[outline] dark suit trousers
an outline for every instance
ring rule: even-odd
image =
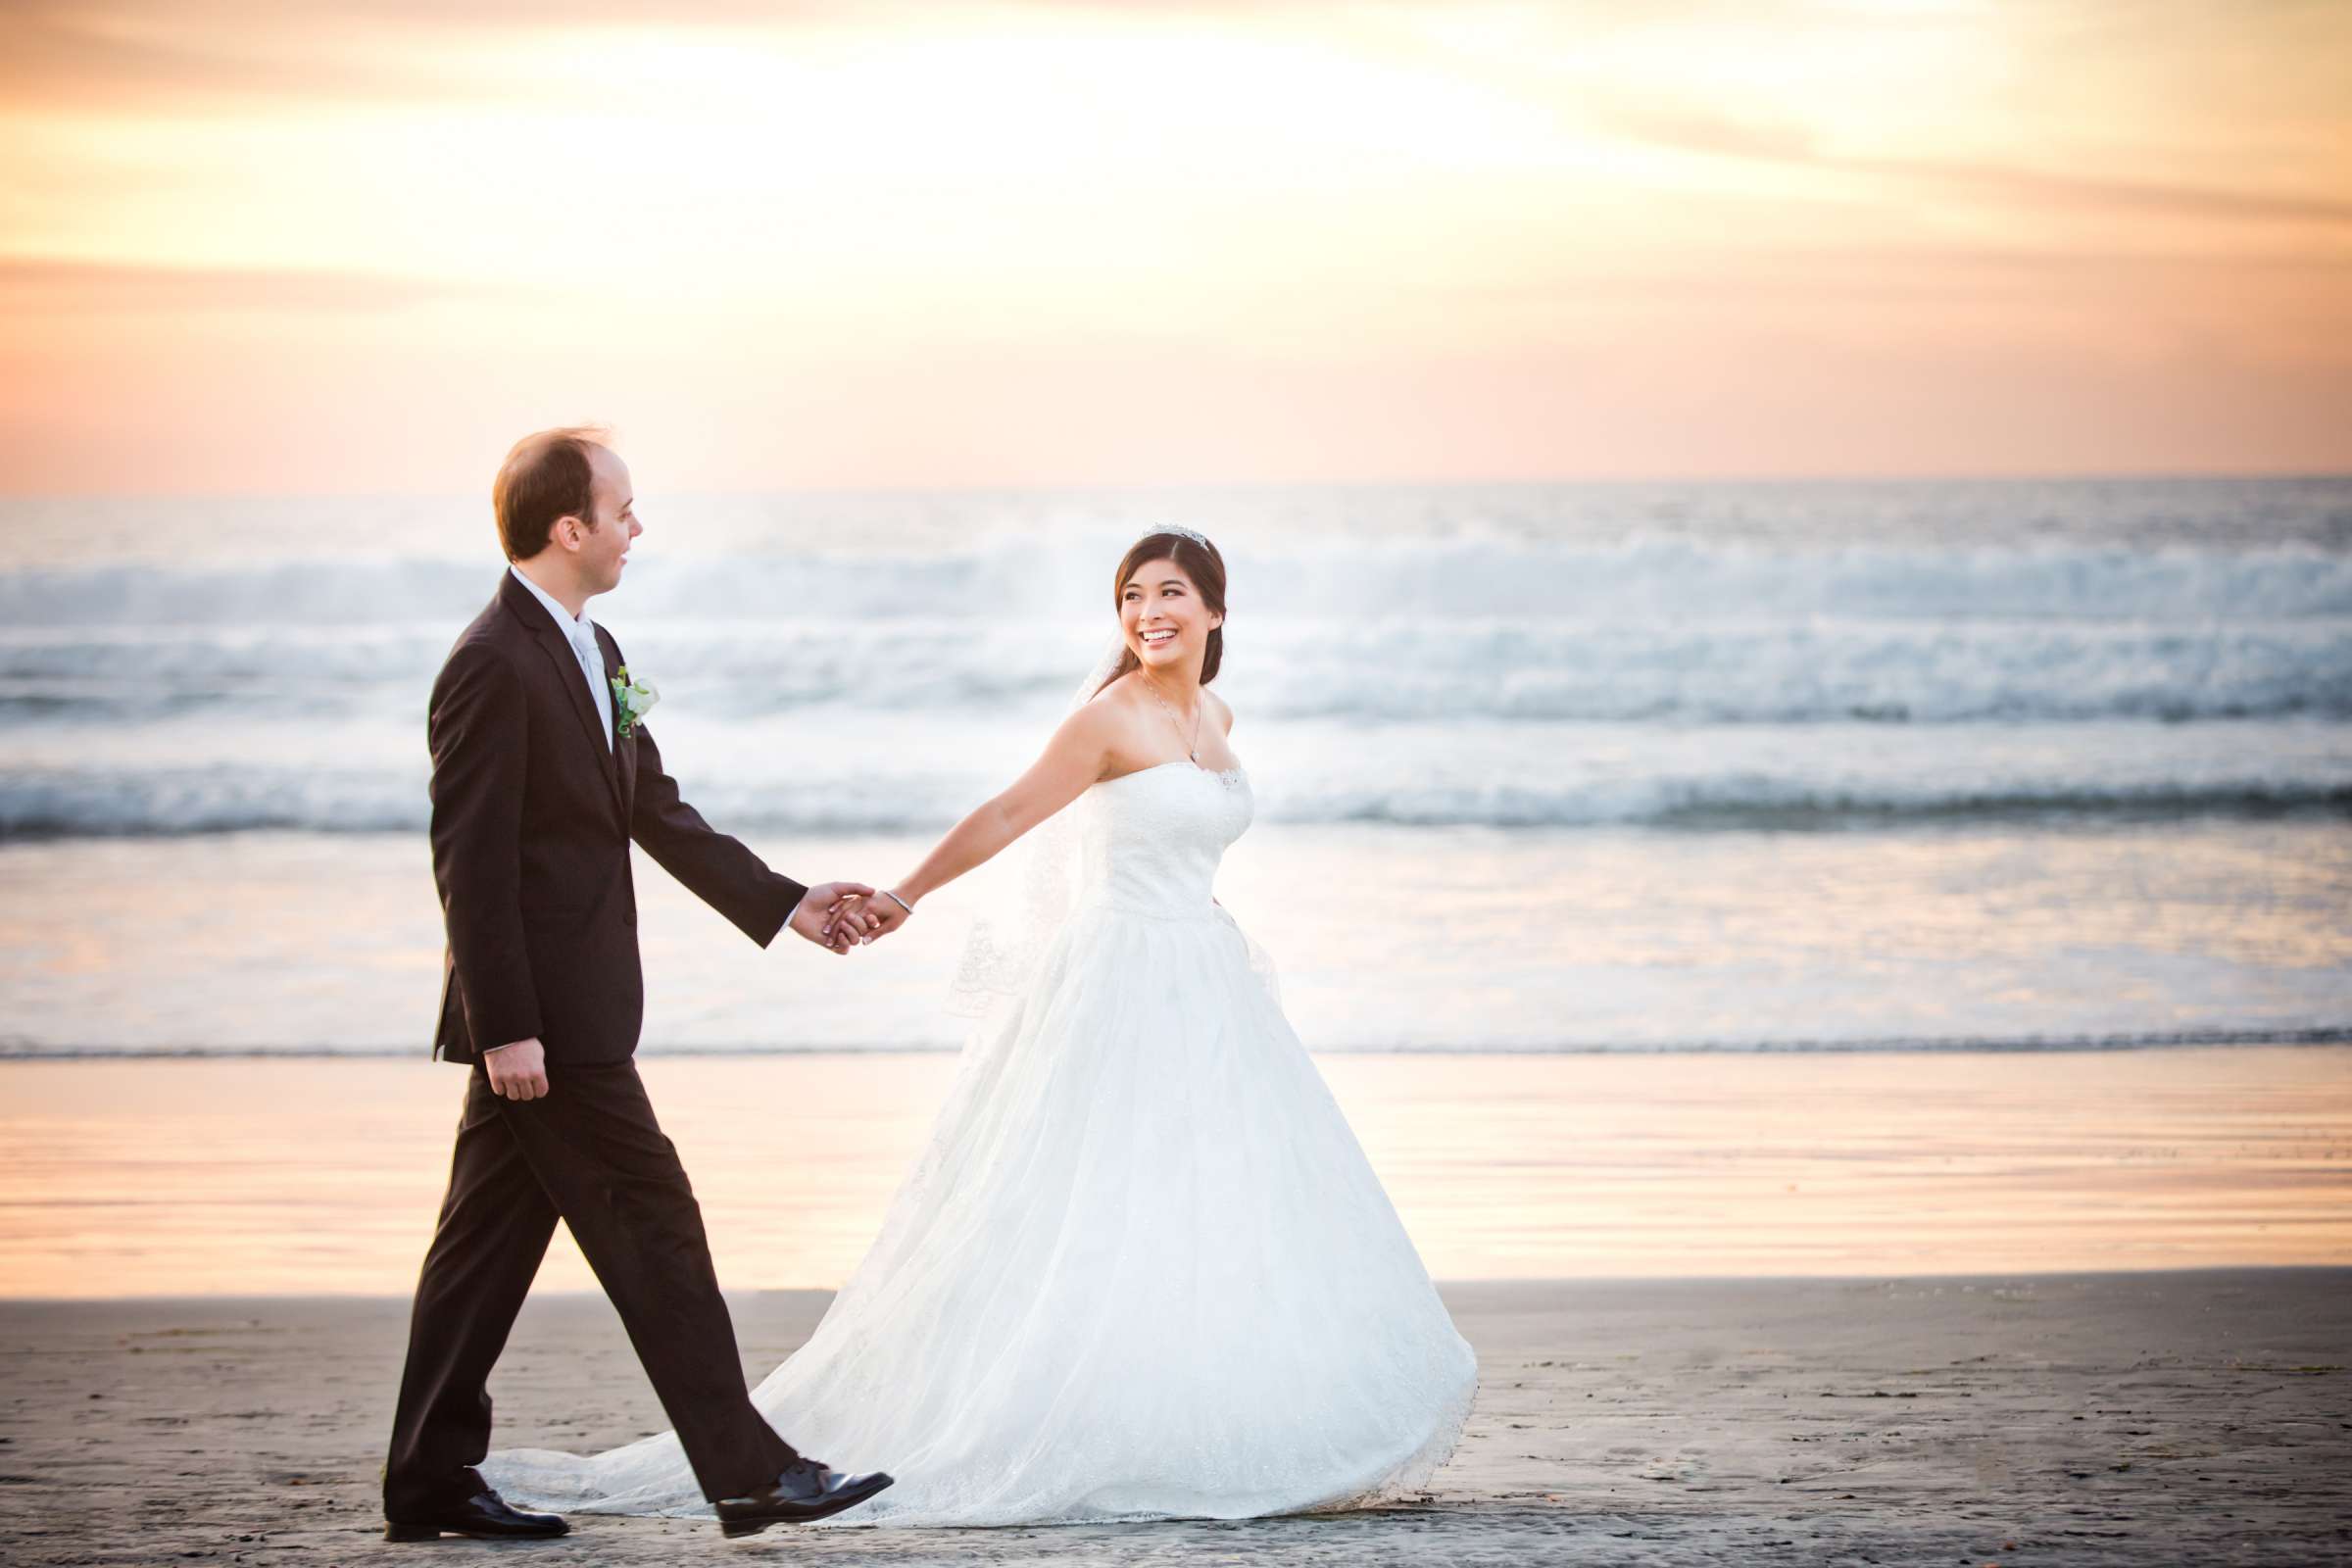
[[[419,1280],[384,1485],[386,1514],[396,1518],[471,1496],[484,1486],[474,1467],[489,1451],[492,1403],[485,1386],[561,1217],[615,1306],[707,1497],[741,1496],[768,1485],[796,1455],[749,1400],[731,1321],[718,1287],[697,1202],[671,1142],[661,1131],[633,1061],[593,1065],[549,1063],[550,1096],[518,1103],[493,1094],[484,1067],[473,1066],[455,1146],[449,1188]]]

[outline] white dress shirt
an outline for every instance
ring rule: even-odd
[[[601,718],[609,751],[614,740],[613,699],[604,668],[602,653],[596,641],[592,622],[583,613],[574,617],[562,605],[513,564],[509,570],[545,608],[572,649],[591,692],[592,700]]]

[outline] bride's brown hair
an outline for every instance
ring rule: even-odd
[[[1226,616],[1226,570],[1215,545],[1183,533],[1155,532],[1142,537],[1122,558],[1113,580],[1113,607],[1118,608],[1124,587],[1139,567],[1158,558],[1171,560],[1191,578],[1207,609],[1221,620]],[[1200,682],[1204,686],[1215,679],[1222,662],[1222,625],[1209,629]],[[1096,689],[1096,694],[1141,665],[1132,648],[1123,648],[1118,665]]]

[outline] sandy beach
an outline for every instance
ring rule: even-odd
[[[1271,1521],[995,1531],[780,1531],[729,1544],[707,1523],[579,1516],[567,1540],[518,1547],[382,1544],[376,1484],[401,1345],[406,1303],[377,1298],[0,1303],[8,1390],[0,1413],[0,1558],[14,1564],[99,1565],[203,1560],[255,1565],[498,1560],[615,1566],[750,1555],[845,1563],[1074,1562],[1961,1564],[2352,1563],[2352,1268],[2015,1276],[1474,1283],[1445,1291],[1482,1364],[1482,1389],[1463,1445],[1426,1499],[1404,1508]],[[609,1306],[597,1297],[553,1294],[530,1302],[494,1385],[505,1439],[538,1445],[600,1448],[664,1425]],[[747,1368],[761,1371],[802,1340],[823,1309],[823,1293],[778,1291],[735,1299]]]
[[[1482,1364],[1481,1392],[1462,1449],[1414,1507],[1311,1519],[1025,1531],[773,1533],[738,1546],[687,1522],[583,1518],[567,1542],[518,1549],[545,1563],[649,1564],[735,1550],[848,1562],[1993,1563],[2352,1562],[2351,1049],[2239,1048],[2107,1053],[1319,1057]],[[414,1276],[437,1200],[461,1074],[422,1060],[25,1061],[0,1067],[0,1562],[374,1563],[416,1551],[381,1544],[376,1487]],[[946,1056],[648,1058],[647,1081],[698,1183],[751,1377],[765,1373],[812,1328],[834,1282],[858,1257],[953,1071]],[[593,1450],[666,1425],[608,1305],[562,1236],[494,1382],[502,1442]]]

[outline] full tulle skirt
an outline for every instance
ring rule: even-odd
[[[1054,943],[1027,993],[968,1046],[947,1101],[877,1239],[809,1340],[754,1391],[755,1403],[793,1446],[840,1470],[890,1470],[898,1485],[831,1523],[978,1526],[1175,1517],[1248,1517],[1367,1502],[1421,1487],[1456,1443],[1476,1386],[1476,1366],[1351,1131],[1229,918],[1214,907],[1173,917],[1102,906],[1077,911]],[[698,1514],[709,1511],[674,1437],[664,1434],[591,1457],[519,1449],[494,1454],[483,1471],[512,1500],[579,1511]]]

